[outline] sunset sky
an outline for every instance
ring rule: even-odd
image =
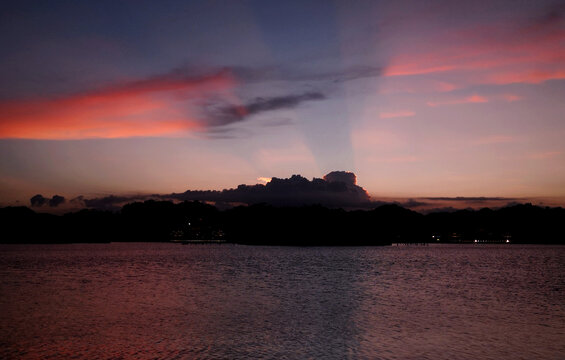
[[[372,198],[495,197],[542,200],[549,204],[565,206],[565,2],[559,1],[247,1],[2,1],[0,14],[0,205],[27,204],[32,195],[95,196],[229,188],[297,174],[311,179],[335,170],[352,171]]]

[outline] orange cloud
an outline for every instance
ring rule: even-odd
[[[257,180],[258,181],[261,183],[266,184],[270,182],[271,182],[272,178],[268,177],[258,177]]]
[[[384,112],[380,113],[380,118],[383,119],[393,118],[406,117],[410,117],[415,115],[415,112],[408,110],[400,110],[402,111],[390,112]]]
[[[202,126],[198,121],[177,108],[179,97],[201,96],[230,88],[234,82],[229,73],[221,72],[213,75],[196,78],[179,77],[175,78],[169,75],[142,80],[57,99],[47,99],[23,101],[7,101],[0,104],[0,138],[50,139],[55,140],[95,138],[116,138],[142,136],[174,136]]]

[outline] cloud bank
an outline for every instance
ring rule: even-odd
[[[210,190],[199,191],[189,190],[182,193],[160,194],[132,196],[117,196],[113,195],[105,197],[88,199],[80,198],[85,207],[106,210],[115,210],[129,202],[148,200],[197,201],[214,203],[219,207],[226,207],[238,205],[249,205],[261,203],[265,203],[276,206],[292,206],[315,205],[338,208],[370,208],[384,203],[372,201],[366,190],[356,184],[356,174],[349,172],[337,171],[327,174],[323,179],[317,178],[309,180],[299,175],[294,175],[289,178],[273,178],[265,184],[247,185],[240,185],[236,188],[226,189],[220,191]]]
[[[300,175],[293,175],[288,178],[257,178],[263,183],[252,185],[240,185],[235,188],[220,190],[188,190],[182,193],[125,195],[112,195],[94,198],[76,197],[67,201],[63,196],[55,195],[50,199],[38,194],[29,199],[32,207],[46,207],[54,208],[66,204],[58,211],[85,208],[109,211],[118,211],[125,204],[150,200],[179,202],[184,201],[199,201],[214,205],[220,209],[225,209],[241,205],[266,204],[274,206],[300,206],[319,205],[330,208],[340,208],[348,210],[365,209],[372,209],[387,204],[393,204],[423,213],[438,212],[451,212],[463,209],[486,207],[498,208],[531,201],[527,199],[520,199],[504,197],[428,197],[404,199],[390,199],[386,201],[373,200],[365,189],[357,184],[357,177],[353,172],[343,171],[333,171],[320,178],[314,178],[310,180]]]
[[[58,195],[55,195],[51,198],[46,198],[40,194],[37,194],[30,198],[30,203],[32,207],[40,207],[46,204],[50,207],[57,207],[62,204],[65,203],[66,199],[62,196]]]

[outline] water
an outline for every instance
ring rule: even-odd
[[[451,245],[420,247],[297,248],[222,245],[133,244],[77,244],[69,245],[0,246],[0,358],[46,359],[75,358],[241,359],[255,358],[298,359],[317,358],[332,359],[355,358],[380,359],[565,359],[565,247],[505,245]]]

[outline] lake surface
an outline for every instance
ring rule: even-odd
[[[47,359],[75,358],[228,359],[266,358],[283,359],[565,359],[565,247],[513,245],[455,245],[332,248],[262,247],[227,245],[188,245],[149,243],[0,246],[0,358]]]

